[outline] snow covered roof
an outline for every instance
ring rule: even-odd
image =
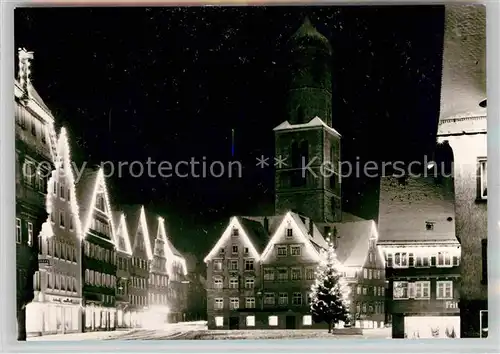
[[[130,242],[133,248],[135,243],[135,239],[136,235],[139,225],[142,205],[136,204],[126,204],[124,205],[120,205],[120,208],[123,212],[125,216],[126,222],[128,227]]]
[[[366,258],[368,254],[370,245],[370,238],[376,237],[376,226],[374,220],[362,220],[360,221],[355,221],[343,222],[331,224],[332,230],[334,227],[337,231],[337,246],[336,251],[338,259],[344,266],[355,267],[362,267],[365,263]]]
[[[486,116],[486,108],[480,107],[479,103],[486,98],[486,9],[484,5],[476,4],[472,5],[460,4],[446,4],[445,9],[445,27],[443,57],[440,120],[458,117]]]
[[[322,127],[328,131],[340,137],[341,135],[336,130],[329,126],[322,120],[317,116],[311,120],[307,123],[297,124],[291,124],[287,121],[285,121],[273,129],[275,131],[285,131],[301,129],[309,129],[313,128]]]
[[[80,177],[76,184],[76,190],[77,200],[79,208],[79,213],[81,221],[84,228],[88,223],[88,219],[90,216],[90,210],[93,210],[93,205],[92,203],[94,191],[97,181],[99,170],[95,168],[86,167]],[[84,233],[88,230],[83,230]]]
[[[437,182],[433,177],[408,177],[404,183],[394,177],[382,177],[380,184],[380,199],[378,228],[379,236],[379,244],[403,245],[408,244],[458,244],[455,232],[455,217],[453,184],[452,180],[446,179],[441,183]],[[426,229],[429,222],[432,226],[432,230]]]

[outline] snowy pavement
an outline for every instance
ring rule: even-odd
[[[184,323],[168,324],[158,329],[135,329],[124,331],[79,333],[63,335],[54,335],[30,338],[28,340],[72,341],[91,340],[226,340],[249,339],[361,339],[386,339],[391,337],[391,332],[389,328],[364,330],[362,335],[333,335],[328,333],[327,330],[214,330],[208,330],[206,326],[206,322],[201,321],[199,322],[188,322]]]

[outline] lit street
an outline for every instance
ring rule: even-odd
[[[390,338],[390,328],[378,329],[368,329],[364,331],[363,335],[336,335],[328,334],[326,330],[208,330],[205,322],[201,321],[199,322],[191,322],[171,324],[166,325],[162,328],[154,329],[137,329],[124,331],[104,332],[94,332],[60,335],[51,335],[40,337],[32,337],[28,341],[63,341],[96,340],[202,340],[237,339],[310,339],[314,338],[319,339],[385,339]]]

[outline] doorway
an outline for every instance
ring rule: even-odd
[[[235,330],[239,329],[239,317],[230,317],[229,320],[229,329],[231,330]]]
[[[295,316],[286,316],[286,329],[296,329],[296,320]]]

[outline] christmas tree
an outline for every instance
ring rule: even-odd
[[[321,252],[321,261],[317,268],[315,281],[311,288],[311,310],[313,318],[315,322],[326,322],[328,325],[328,331],[331,333],[333,326],[341,321],[348,322],[349,318],[349,299],[350,289],[340,270],[341,265],[337,258],[333,244],[328,238],[328,249]]]

